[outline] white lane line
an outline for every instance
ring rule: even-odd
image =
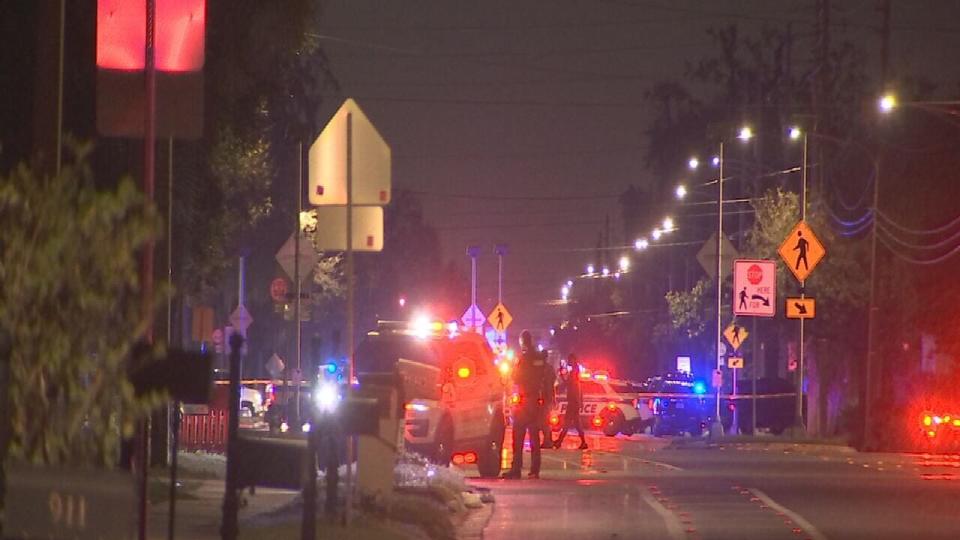
[[[805,531],[809,537],[815,540],[827,540],[827,537],[820,532],[816,527],[800,515],[781,505],[757,488],[749,488],[749,491],[753,494],[769,507],[788,516],[791,520]]]
[[[642,489],[640,493],[642,498],[663,520],[669,536],[674,540],[682,540],[686,538],[683,526],[677,515],[676,515],[664,506],[651,494]]]
[[[666,463],[653,460],[646,459],[633,456],[624,456],[622,457],[640,462],[646,464],[673,471],[682,471],[683,469],[679,467]]]

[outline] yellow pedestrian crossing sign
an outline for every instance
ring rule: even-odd
[[[510,325],[512,321],[512,317],[506,307],[500,302],[491,312],[488,318],[488,321],[495,330],[501,332],[506,330]]]
[[[803,283],[826,254],[824,247],[807,223],[801,219],[791,231],[778,250],[779,254],[787,266],[798,280]]]
[[[734,351],[738,351],[742,344],[747,338],[749,334],[746,328],[738,326],[734,323],[731,323],[724,332],[724,336],[732,347]]]

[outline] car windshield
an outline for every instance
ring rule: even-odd
[[[359,343],[355,356],[355,368],[358,373],[389,373],[394,371],[394,366],[400,358],[432,365],[438,365],[438,358],[432,346],[427,342],[403,336],[387,337],[370,338]]]

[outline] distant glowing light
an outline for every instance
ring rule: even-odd
[[[567,287],[568,287],[572,288],[573,284],[573,282],[572,280],[568,280],[566,283]]]
[[[649,245],[649,241],[645,238],[641,238],[636,240],[634,245],[635,249],[639,251],[642,250],[646,249]]]
[[[892,111],[897,105],[897,100],[895,96],[891,94],[886,94],[880,98],[879,103],[879,107],[882,113],[888,113]]]
[[[663,220],[662,225],[664,231],[672,231],[674,228],[674,222],[672,218],[668,217]]]
[[[691,157],[688,162],[688,167],[692,170],[696,170],[699,166],[699,160],[695,157]]]
[[[719,156],[714,156],[712,159],[712,164],[715,168],[716,167],[720,164],[720,160]]]
[[[652,231],[651,235],[653,239],[655,241],[660,239],[662,235],[662,231],[658,228],[657,228]]]
[[[398,301],[398,303],[401,308],[405,307],[407,301],[405,297],[401,296]]]
[[[469,378],[471,374],[471,370],[467,367],[465,366],[461,366],[463,367],[458,368],[457,373],[458,377],[463,378]]]
[[[680,199],[684,199],[687,194],[687,190],[685,186],[681,185],[680,185],[676,187],[675,193],[677,198]]]
[[[739,131],[737,138],[743,141],[747,141],[753,138],[754,134],[752,129],[748,126],[743,126]]]
[[[620,258],[618,262],[619,268],[621,272],[627,272],[630,267],[630,259],[625,255]]]
[[[799,127],[795,126],[794,126],[790,128],[789,133],[789,138],[792,140],[797,140],[801,137],[802,133],[802,132]]]
[[[595,273],[595,266],[592,264],[588,264],[586,268],[586,273],[587,275],[591,275]]]
[[[563,286],[561,289],[561,294],[564,298],[568,296],[570,292],[570,288],[567,286]]]
[[[604,266],[602,269],[602,275],[606,277],[607,276],[610,274],[610,271],[608,267]]]

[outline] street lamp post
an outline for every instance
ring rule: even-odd
[[[799,360],[797,368],[796,386],[795,421],[798,429],[802,430],[804,426],[803,413],[803,389],[804,367],[804,324],[805,320],[801,317],[799,322],[800,326],[799,351]],[[801,172],[802,183],[801,196],[801,220],[806,221],[806,209],[808,149],[808,137],[806,131],[802,132],[803,140],[803,152]],[[790,134],[791,138],[796,138],[799,133],[799,128],[792,128]],[[805,281],[801,281],[801,298],[805,298]]]
[[[722,272],[723,203],[724,144],[722,140],[719,145],[718,178],[718,226],[716,240],[717,263],[716,280],[716,338],[715,342],[716,352],[716,371],[722,372],[723,355],[721,354],[722,338],[722,283],[723,279]],[[715,410],[715,418],[710,430],[711,437],[718,437],[723,435],[723,428],[720,416],[720,395],[723,384],[719,384],[716,389]]]

